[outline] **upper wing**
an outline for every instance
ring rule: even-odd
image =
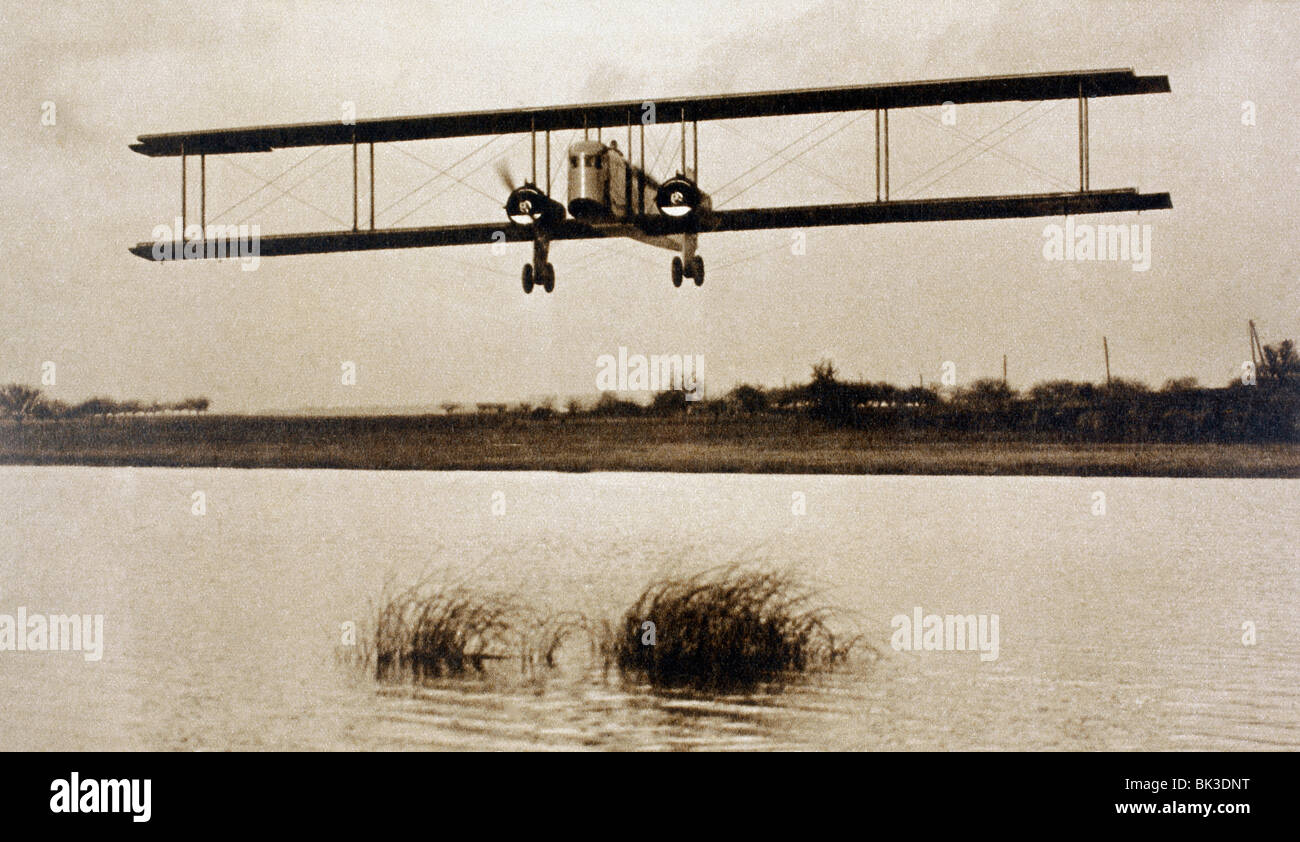
[[[1003,101],[1046,100],[1170,92],[1167,76],[1136,76],[1132,68],[971,78],[662,99],[359,120],[350,125],[339,121],[143,135],[130,148],[144,155],[157,156],[266,152],[279,148],[398,141],[618,126],[642,121],[643,106],[653,102],[656,119],[661,123],[849,111]]]

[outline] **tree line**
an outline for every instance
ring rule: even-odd
[[[1158,390],[1136,380],[1116,378],[1105,384],[1060,380],[1044,381],[1020,392],[999,378],[984,378],[956,388],[901,387],[887,382],[845,381],[829,359],[815,363],[808,382],[779,388],[741,384],[719,398],[691,402],[683,391],[658,392],[647,406],[605,392],[591,408],[569,407],[585,415],[611,417],[701,414],[707,417],[768,414],[802,414],[834,426],[956,434],[1008,434],[1083,441],[1300,441],[1300,358],[1291,339],[1266,347],[1253,383],[1238,379],[1223,387],[1203,387],[1193,378],[1169,378]]]
[[[0,417],[9,418],[20,424],[29,419],[68,419],[182,412],[203,413],[210,407],[210,400],[205,397],[195,397],[173,402],[154,402],[146,403],[135,400],[120,401],[105,397],[93,397],[74,405],[46,396],[40,389],[23,384],[13,383],[0,387]]]
[[[696,400],[680,389],[655,393],[648,406],[605,391],[593,405],[574,398],[566,403],[564,417],[617,418],[676,416],[719,419],[724,417],[803,416],[833,426],[933,434],[936,438],[967,433],[1087,441],[1300,441],[1300,358],[1291,339],[1265,347],[1254,379],[1241,378],[1223,387],[1203,387],[1193,378],[1170,378],[1158,390],[1136,380],[1116,378],[1105,384],[1061,380],[1043,381],[1021,392],[1000,379],[986,377],[958,387],[901,386],[888,383],[844,380],[830,359],[814,363],[808,382],[775,388],[741,383],[722,396]],[[21,423],[28,419],[63,419],[206,411],[210,401],[202,396],[165,404],[94,397],[73,406],[47,397],[39,390],[20,383],[0,387],[0,415]],[[552,398],[535,404],[478,404],[472,417],[501,416],[540,420],[561,416]],[[442,410],[454,416],[462,405],[444,402]]]

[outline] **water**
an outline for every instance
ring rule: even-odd
[[[0,652],[0,749],[739,749],[1294,749],[1300,746],[1299,481],[1281,480],[738,476],[645,474],[449,473],[0,467],[0,613],[103,613],[106,643],[102,661],[89,663],[78,652]],[[656,693],[569,662],[542,682],[497,676],[385,685],[339,659],[341,622],[361,619],[388,575],[407,582],[432,565],[519,593],[538,606],[617,616],[651,578],[742,560],[789,566],[820,587],[882,653],[781,689],[719,697]],[[897,652],[890,647],[891,619],[920,605],[925,612],[1000,615],[1000,657],[983,663],[975,652]],[[206,515],[192,515],[194,491],[205,493]],[[1106,514],[1093,515],[1094,491],[1106,494]],[[1242,644],[1246,620],[1257,628],[1256,646]],[[796,491],[806,497],[806,515],[791,513]],[[504,494],[505,515],[493,514],[494,492]]]

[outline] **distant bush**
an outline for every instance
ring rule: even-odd
[[[1061,406],[1067,406],[1091,403],[1097,398],[1097,391],[1093,384],[1062,380],[1056,380],[1035,384],[1029,391],[1029,399],[1037,403]]]
[[[985,378],[976,380],[969,384],[958,389],[953,398],[957,403],[978,408],[990,408],[1004,407],[1017,397],[1016,392],[1010,389],[1002,379],[994,378]]]
[[[1150,394],[1152,390],[1147,384],[1136,380],[1121,378],[1114,378],[1111,382],[1103,386],[1099,387],[1107,397],[1118,399],[1130,398]]]
[[[1165,393],[1174,392],[1184,392],[1196,390],[1199,386],[1196,377],[1168,378],[1161,387],[1160,391]]]
[[[635,402],[618,398],[614,392],[602,392],[599,399],[589,412],[594,416],[617,417],[635,417],[643,414],[643,408]]]
[[[1262,347],[1263,357],[1260,373],[1264,379],[1276,384],[1296,384],[1300,379],[1300,354],[1298,354],[1293,341],[1288,339],[1276,345],[1268,345]]]
[[[680,390],[667,390],[655,394],[648,409],[649,414],[660,415],[680,414],[685,412],[688,404],[685,391]]]
[[[40,390],[23,384],[14,383],[0,387],[0,412],[21,424],[23,420],[39,412],[43,398]]]
[[[745,384],[740,384],[731,390],[728,396],[728,401],[732,403],[742,412],[752,414],[766,411],[768,407],[768,397],[761,388]]]

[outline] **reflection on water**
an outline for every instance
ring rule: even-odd
[[[1295,481],[936,477],[853,477],[191,470],[0,467],[0,612],[103,613],[104,660],[89,664],[76,653],[0,652],[0,749],[607,749],[777,748],[922,749],[1244,749],[1300,747],[1300,618],[1297,614],[1300,484]],[[577,610],[593,618],[618,616],[652,578],[750,560],[791,567],[855,619],[881,658],[864,651],[839,668],[781,688],[719,697],[651,692],[571,658],[539,682],[501,673],[423,683],[380,682],[338,658],[341,623],[364,620],[389,575],[409,582],[432,565],[518,595],[542,610]],[[975,652],[897,652],[890,649],[891,619],[918,606],[928,613],[999,614],[1001,639],[998,660],[983,663]],[[207,514],[191,514],[191,494],[205,493]],[[1093,492],[1106,493],[1106,514],[1092,515]],[[1242,644],[1246,621],[1258,631],[1256,646]],[[806,515],[792,513],[795,492],[806,497]],[[493,514],[493,493],[504,494],[505,514]]]

